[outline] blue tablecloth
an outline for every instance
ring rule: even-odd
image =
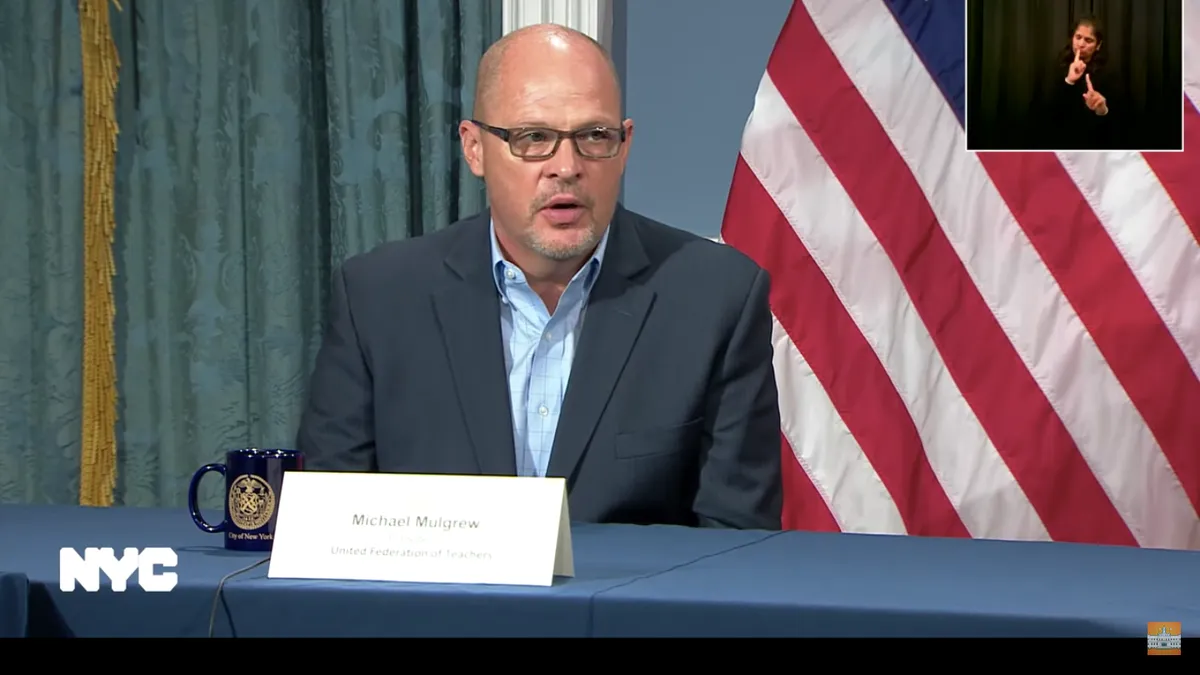
[[[789,532],[607,592],[597,605],[593,623],[595,636],[814,636],[905,637],[909,636],[1100,637],[1142,638],[1150,621],[1180,621],[1185,635],[1200,628],[1200,553],[1066,544]]]
[[[28,581],[24,574],[5,572],[0,569],[0,639],[24,637],[26,633],[26,617],[28,605]],[[3,546],[3,538],[0,538],[0,546]]]
[[[770,533],[659,527],[578,525],[573,528],[577,576],[544,588],[270,580],[264,566],[226,581],[214,635],[267,636],[1057,636],[1141,637],[1148,621],[1181,621],[1185,629],[1200,625],[1200,553],[1073,545],[807,533]],[[0,506],[0,568],[29,577],[28,634],[92,636],[203,636],[207,633],[218,580],[263,556],[223,551],[218,536],[200,533],[181,510]],[[64,547],[172,546],[179,554],[179,586],[171,593],[145,593],[133,586],[128,592],[64,593],[58,589],[58,549]]]
[[[572,529],[577,576],[546,587],[462,586],[266,579],[266,565],[226,581],[213,633],[219,636],[588,636],[591,632],[592,604],[600,593],[769,535],[761,532],[727,532],[715,537],[698,537],[688,528],[584,525]],[[264,558],[262,554],[224,551],[220,536],[201,533],[183,510],[23,506],[0,506],[0,568],[24,573],[30,579],[29,635],[120,636],[206,636],[218,582],[222,577]],[[145,593],[131,583],[127,592],[61,592],[58,581],[58,549],[70,546],[80,551],[87,547],[173,547],[179,555],[178,586],[170,593]]]

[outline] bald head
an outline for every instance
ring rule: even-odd
[[[535,24],[508,33],[491,45],[484,54],[478,68],[475,93],[474,112],[475,119],[487,119],[494,109],[494,99],[505,80],[527,73],[539,65],[569,66],[574,69],[595,72],[602,71],[610,80],[619,102],[620,87],[615,65],[607,51],[600,43],[582,32],[556,24]]]

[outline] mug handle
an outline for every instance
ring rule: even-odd
[[[207,522],[202,515],[198,506],[198,488],[202,478],[210,471],[215,471],[224,477],[226,473],[226,465],[218,463],[212,463],[204,466],[195,472],[190,482],[188,492],[188,505],[191,517],[197,526],[202,530],[209,533],[220,533],[226,529],[227,524],[224,520],[216,526]]]

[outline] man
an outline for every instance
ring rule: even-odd
[[[573,521],[779,529],[781,504],[780,436],[766,273],[737,251],[625,211],[616,201],[633,134],[633,122],[621,119],[620,91],[612,62],[599,45],[580,33],[544,24],[510,34],[489,49],[481,61],[474,119],[460,124],[461,146],[470,169],[487,185],[491,210],[426,236],[388,244],[347,261],[334,279],[329,323],[311,384],[311,398],[297,438],[309,468],[317,470],[540,476],[566,477]]]

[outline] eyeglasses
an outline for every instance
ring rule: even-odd
[[[507,142],[513,155],[523,159],[536,160],[546,159],[555,155],[563,139],[570,138],[577,152],[582,156],[593,159],[608,159],[616,156],[622,143],[626,140],[625,128],[597,127],[589,127],[568,131],[534,127],[508,128],[495,127],[476,120],[471,120],[474,124]]]

